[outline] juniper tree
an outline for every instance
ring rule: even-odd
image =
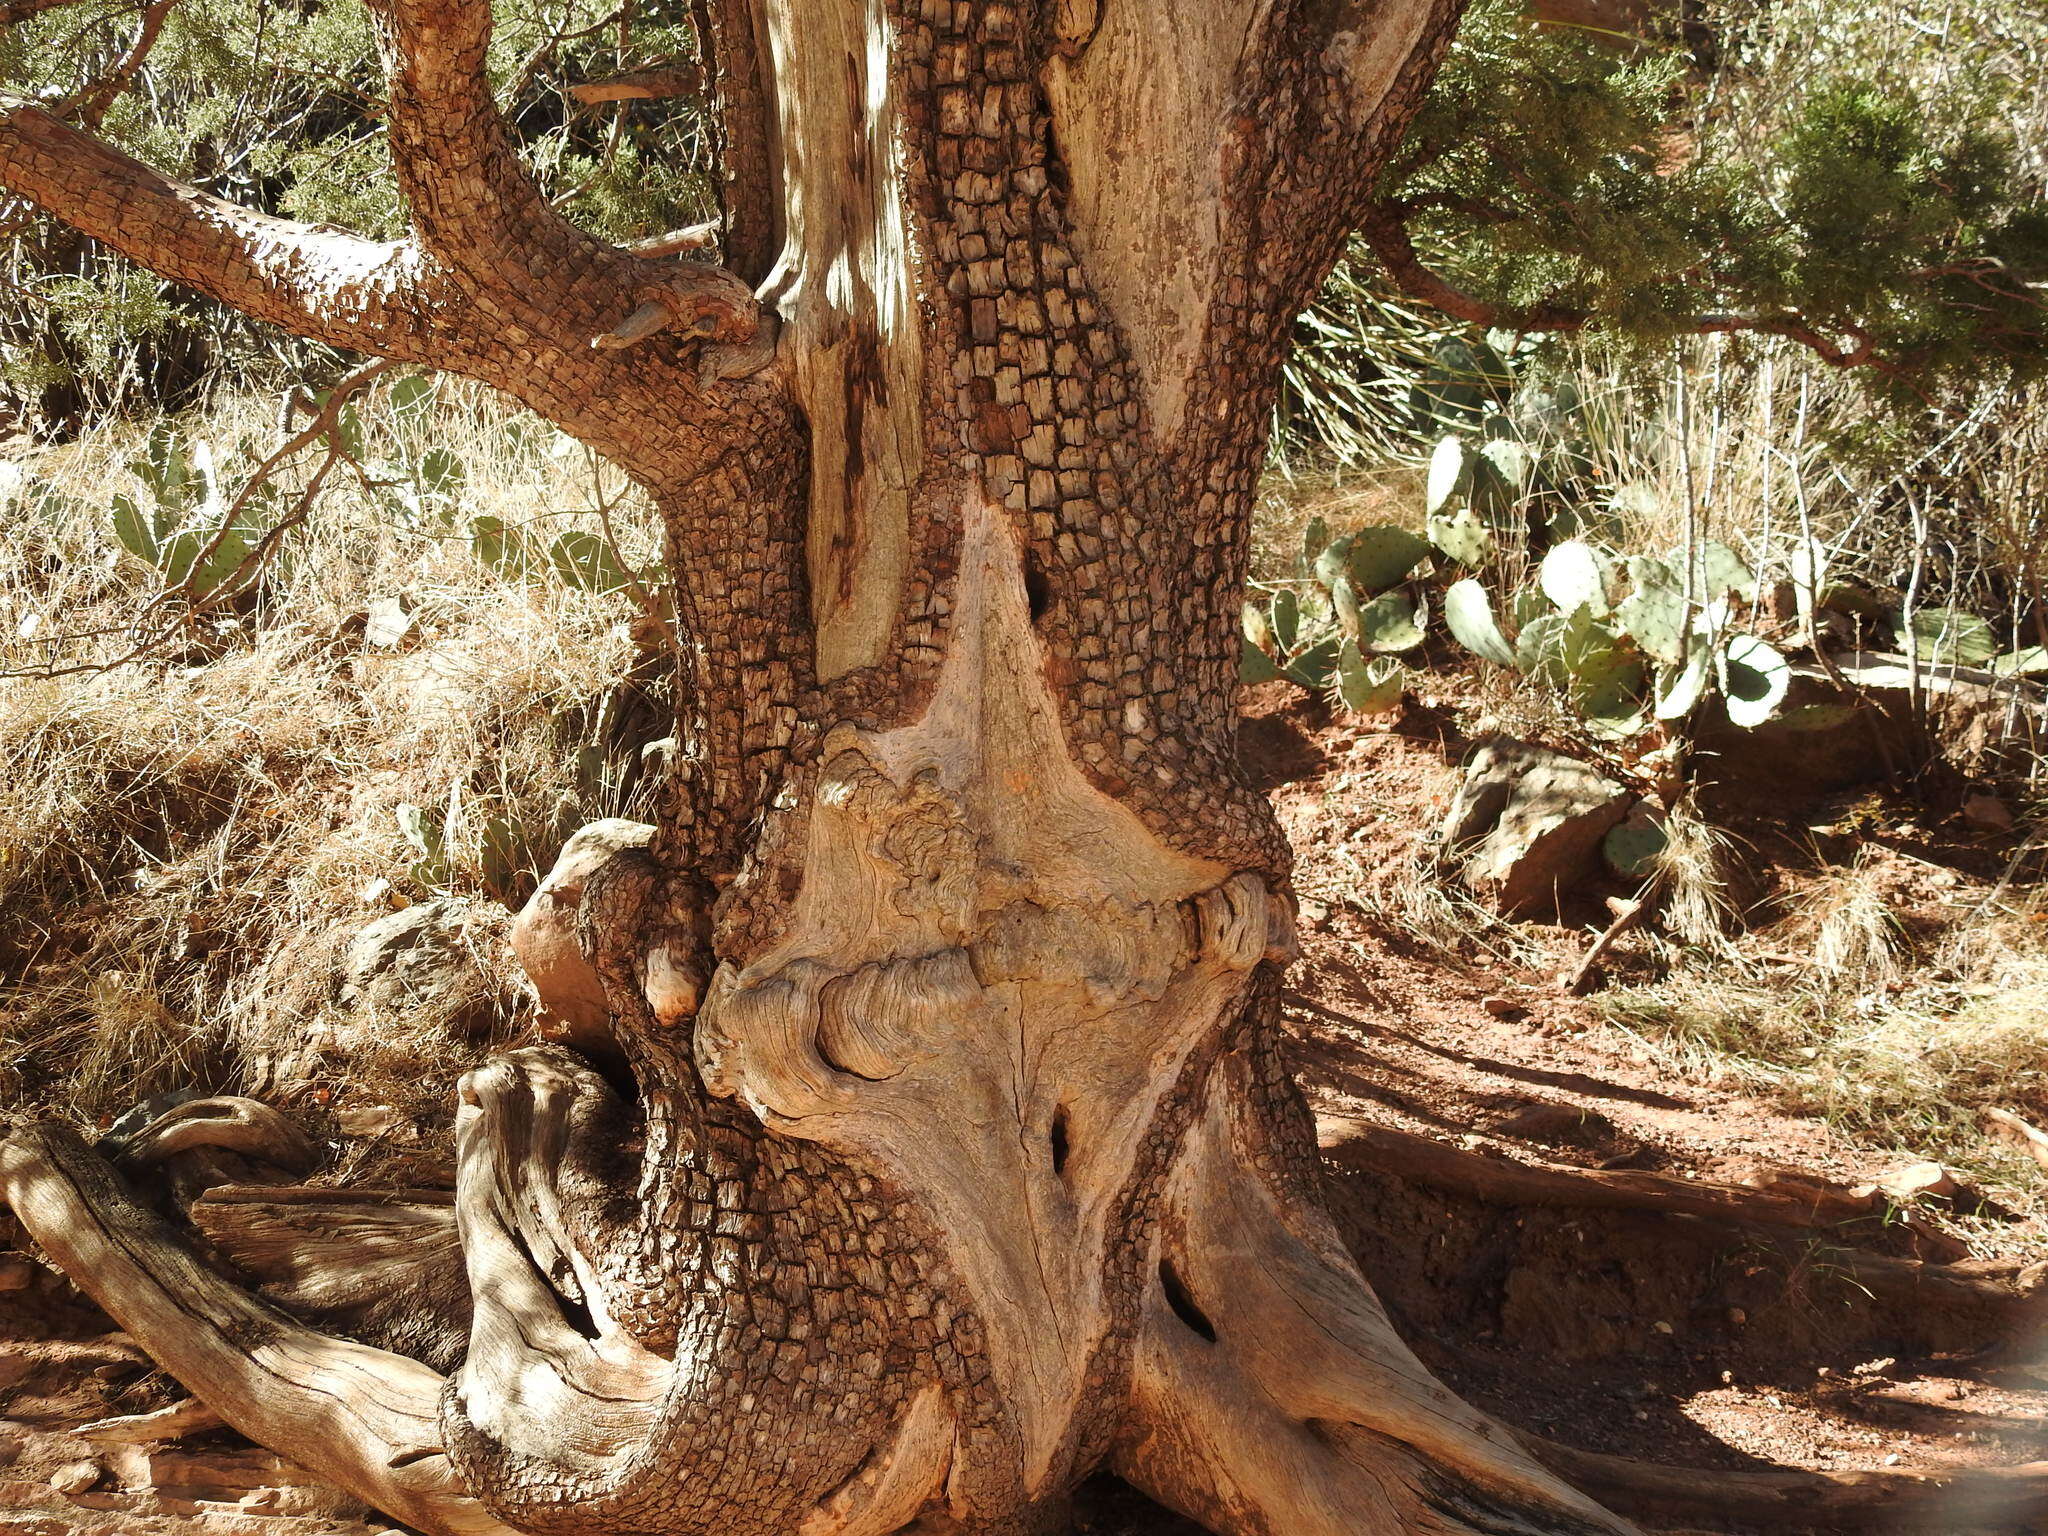
[[[334,348],[467,375],[503,389],[633,475],[662,515],[679,641],[675,761],[650,843],[597,845],[554,887],[576,934],[565,971],[602,998],[594,1011],[538,976],[559,1038],[501,1056],[463,1081],[455,1174],[467,1345],[448,1369],[313,1329],[221,1280],[62,1128],[23,1131],[0,1150],[7,1195],[39,1239],[161,1363],[236,1425],[428,1532],[1028,1532],[1056,1527],[1075,1481],[1102,1464],[1219,1532],[1619,1532],[1627,1530],[1432,1379],[1396,1336],[1318,1203],[1314,1130],[1279,1058],[1278,981],[1294,947],[1286,843],[1233,759],[1238,623],[1251,507],[1291,323],[1359,229],[1406,282],[1452,281],[1411,255],[1472,130],[1469,102],[1445,95],[1410,136],[1460,18],[1461,0],[1184,5],[1158,0],[703,0],[695,29],[714,100],[720,210],[712,237],[620,245],[575,222],[543,191],[494,95],[485,0],[378,0],[379,113],[404,220],[383,239],[236,204],[178,181],[86,131],[79,100],[0,115],[0,183],[47,214],[215,301]],[[1518,264],[1510,231],[1567,216],[1540,187],[1465,212],[1503,237],[1474,318],[1561,324],[1602,296],[1598,262]],[[1742,317],[1859,349],[1881,321],[1828,308]],[[1617,126],[1621,147],[1570,195],[1612,202],[1610,176],[1656,174]],[[1638,261],[1620,283],[1639,299],[1713,284]],[[244,1141],[272,1133],[247,1106],[223,1112]]]

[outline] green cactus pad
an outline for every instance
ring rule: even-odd
[[[1243,644],[1239,672],[1241,682],[1252,686],[1277,679],[1283,675],[1278,665],[1247,637]]]
[[[1579,540],[1569,540],[1552,548],[1545,556],[1539,568],[1538,579],[1541,590],[1560,611],[1570,613],[1582,607],[1589,608],[1595,617],[1604,617],[1609,611],[1608,589],[1609,573],[1605,561],[1591,546]]]
[[[1446,508],[1469,489],[1471,481],[1472,455],[1464,443],[1455,436],[1447,436],[1439,441],[1432,455],[1428,473],[1425,512],[1432,517]]]
[[[1731,637],[1719,655],[1720,681],[1730,722],[1751,729],[1769,720],[1785,697],[1790,681],[1790,667],[1784,656],[1769,644],[1753,636],[1740,634]]]
[[[1346,642],[1339,650],[1336,665],[1336,686],[1339,697],[1347,708],[1360,713],[1386,713],[1398,707],[1406,684],[1407,670],[1389,658],[1366,658],[1356,645]]]
[[[1445,593],[1443,606],[1446,624],[1455,639],[1468,650],[1497,665],[1511,668],[1515,663],[1515,654],[1495,619],[1490,598],[1483,586],[1475,578],[1465,577],[1453,584]]]
[[[1382,593],[1400,582],[1431,552],[1430,543],[1410,531],[1393,525],[1373,525],[1350,535],[1343,570],[1361,593]]]
[[[1358,612],[1358,639],[1362,649],[1378,654],[1394,654],[1412,650],[1424,640],[1423,613],[1403,592],[1388,592],[1365,605]]]
[[[1660,669],[1654,712],[1659,720],[1677,720],[1689,715],[1705,695],[1711,675],[1710,652],[1704,641],[1690,646],[1690,654],[1683,665],[1672,665]]]
[[[1319,689],[1328,685],[1341,644],[1339,637],[1331,636],[1309,646],[1285,664],[1282,670],[1284,676],[1306,688]]]
[[[1627,878],[1641,879],[1649,875],[1668,844],[1663,814],[1648,802],[1639,802],[1630,815],[1611,829],[1603,840],[1602,851],[1605,862],[1614,872]]]
[[[1447,556],[1468,567],[1476,567],[1486,560],[1493,548],[1493,536],[1484,524],[1469,510],[1462,510],[1451,516],[1432,515],[1428,520],[1428,535],[1432,544]]]

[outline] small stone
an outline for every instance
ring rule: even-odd
[[[1746,1310],[1740,1307],[1729,1307],[1728,1312],[1728,1318],[1731,1325],[1737,1327],[1745,1326],[1748,1320]]]
[[[1672,1324],[1667,1321],[1658,1320],[1653,1326],[1658,1333],[1669,1336],[1675,1334],[1675,1330]]]
[[[1504,996],[1495,995],[1484,998],[1481,1005],[1487,1013],[1498,1019],[1509,1020],[1525,1017],[1527,1010],[1512,999]]]
[[[1903,1203],[1919,1199],[1953,1201],[1962,1191],[1962,1186],[1951,1172],[1938,1163],[1925,1162],[1914,1164],[1886,1175],[1882,1181],[1884,1190],[1895,1199]]]
[[[2014,824],[2013,814],[2003,800],[1992,794],[1974,793],[1965,797],[1961,810],[1966,823],[1977,830],[1989,832],[2010,832]]]
[[[70,1495],[84,1492],[90,1489],[100,1480],[103,1471],[95,1461],[81,1460],[63,1465],[49,1476],[49,1486],[60,1494]]]
[[[25,1257],[10,1255],[0,1259],[0,1293],[18,1292],[27,1289],[33,1284],[36,1268],[33,1262]]]

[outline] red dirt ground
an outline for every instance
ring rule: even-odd
[[[1846,1280],[1829,1244],[1847,1240],[1901,1251],[1897,1229],[1791,1240],[1654,1213],[1509,1208],[1333,1168],[1331,1204],[1368,1273],[1416,1349],[1458,1389],[1512,1424],[1580,1448],[1703,1468],[1845,1470],[2017,1463],[2048,1459],[2048,1338],[1988,1338],[1973,1320],[1878,1304]],[[1287,1012],[1301,1084],[1320,1117],[1357,1117],[1492,1157],[1562,1169],[1627,1168],[1730,1183],[1762,1166],[1801,1169],[1847,1185],[1883,1170],[1831,1129],[1738,1096],[1672,1080],[1556,985],[1587,943],[1583,926],[1529,930],[1544,963],[1447,962],[1368,926],[1353,897],[1369,881],[1398,879],[1443,808],[1459,743],[1425,713],[1395,732],[1331,728],[1311,705],[1278,691],[1254,699],[1245,742],[1246,763],[1270,791],[1299,853],[1304,945]],[[390,1525],[349,1520],[224,1431],[184,1443],[192,1464],[162,1463],[156,1481],[216,1474],[213,1496],[124,1491],[149,1480],[140,1452],[98,1458],[93,1487],[60,1494],[51,1476],[93,1454],[67,1430],[85,1419],[168,1401],[169,1386],[56,1277],[40,1272],[30,1288],[0,1298],[0,1532],[40,1536],[142,1536],[197,1530],[227,1536],[362,1536]],[[1105,1478],[1083,1490],[1076,1526],[1104,1536],[1181,1536],[1193,1529]],[[1998,1243],[2008,1253],[2048,1257],[2048,1234],[2037,1220],[2015,1222]],[[1499,1128],[1533,1106],[1564,1107],[1538,1135]],[[2034,1509],[1994,1529],[2048,1532],[2048,1509]]]

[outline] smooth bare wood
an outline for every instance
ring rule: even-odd
[[[658,100],[696,94],[704,88],[701,73],[692,67],[669,66],[631,71],[600,80],[584,82],[571,87],[570,94],[579,103],[590,105],[624,101]]]
[[[1395,1333],[1325,1216],[1270,1184],[1259,1170],[1279,1167],[1269,1129],[1247,1106],[1257,1100],[1242,1065],[1232,1062],[1214,1080],[1170,1185],[1159,1239],[1158,1282],[1145,1299],[1135,1366],[1139,1410],[1115,1463],[1138,1486],[1220,1533],[1353,1536],[1357,1533],[1517,1532],[1525,1536],[1624,1536],[1633,1528],[1540,1467],[1508,1430],[1466,1404],[1433,1378]]]
[[[432,1536],[512,1536],[461,1487],[441,1449],[437,1413],[443,1377],[413,1360],[313,1332],[205,1269],[162,1221],[125,1190],[117,1174],[66,1127],[47,1125],[20,1131],[0,1145],[0,1193],[36,1242],[166,1369],[229,1424]]]
[[[901,107],[888,65],[891,21],[884,0],[821,5],[804,0],[766,0],[757,12],[777,104],[771,145],[785,243],[761,293],[782,315],[812,438],[807,544],[816,670],[824,682],[883,659],[902,604],[910,556],[910,496],[924,458],[920,373],[923,351],[901,154],[894,139]]]
[[[299,1320],[419,1360],[444,1373],[458,1364],[470,1331],[471,1307],[452,1198],[444,1192],[349,1188],[256,1186],[213,1188],[187,1208],[189,1217],[217,1251],[256,1283],[259,1293]]]
[[[189,1398],[162,1408],[138,1414],[116,1416],[92,1421],[74,1428],[71,1433],[78,1438],[109,1445],[142,1445],[178,1439],[223,1427],[226,1421],[214,1410],[196,1398]]]

